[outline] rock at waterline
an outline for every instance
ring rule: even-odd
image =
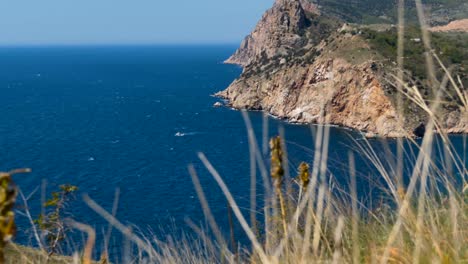
[[[420,124],[413,132],[416,137],[420,137],[420,138],[424,137],[426,130],[426,128],[424,124]]]

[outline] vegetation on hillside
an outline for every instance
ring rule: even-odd
[[[466,69],[463,68],[464,65],[468,65],[468,49],[465,44],[468,43],[468,34],[462,33],[431,33],[432,37],[431,41],[434,51],[439,57],[445,65],[451,65],[455,67],[452,72],[455,76],[460,75],[464,80],[467,76]],[[427,73],[424,56],[422,56],[425,52],[425,48],[423,43],[420,29],[416,27],[411,27],[406,29],[405,33],[404,48],[405,58],[406,62],[404,66],[406,70],[408,70],[410,75],[414,78],[422,80],[427,79]],[[368,29],[363,29],[362,34],[371,44],[374,49],[376,50],[391,62],[395,62],[397,57],[398,41],[398,33],[396,28],[384,31],[376,31]],[[445,73],[439,70],[439,78]]]
[[[321,8],[323,13],[336,15],[347,22],[365,24],[388,23],[398,24],[397,1],[379,0],[353,0],[349,1],[331,0],[308,0],[318,4]],[[466,18],[468,15],[468,6],[465,0],[422,0],[423,3],[431,12],[430,22],[435,24],[446,23],[455,19]],[[417,24],[418,20],[416,5],[414,1],[405,1],[405,5],[406,13],[405,18],[407,23]]]

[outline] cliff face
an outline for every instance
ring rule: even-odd
[[[224,62],[246,66],[253,61],[263,57],[267,59],[276,56],[287,56],[293,50],[306,44],[308,40],[299,34],[307,27],[307,21],[305,11],[302,6],[300,1],[280,0],[276,0],[273,7],[265,13],[253,32],[245,38],[237,52]],[[314,12],[314,5],[309,2],[307,6],[310,11]]]
[[[400,116],[395,106],[395,91],[385,82],[387,71],[382,62],[384,58],[370,46],[360,34],[346,33],[346,26],[340,29],[332,19],[322,16],[316,6],[304,0],[277,0],[272,9],[268,10],[252,33],[244,41],[238,51],[226,61],[244,66],[244,71],[240,77],[231,84],[229,88],[217,95],[228,100],[233,108],[263,110],[276,116],[300,123],[328,123],[340,125],[364,131],[369,135],[378,135],[388,137],[403,137],[412,136],[415,128],[425,122],[426,118],[421,110],[409,107]],[[468,112],[459,107],[444,112],[445,130],[454,133],[468,133]]]
[[[323,54],[318,56],[310,63],[286,62],[284,58],[276,62],[279,66],[273,67],[270,71],[266,69],[262,72],[248,77],[242,77],[235,81],[229,88],[217,95],[229,100],[232,107],[240,109],[253,109],[267,111],[275,116],[299,123],[330,123],[349,127],[390,137],[407,136],[407,132],[401,128],[401,121],[389,98],[385,95],[384,90],[378,76],[378,66],[371,60],[355,65],[349,62],[344,58],[333,58],[327,55],[328,47],[322,50]],[[365,45],[352,36],[344,36],[335,42],[360,44]]]

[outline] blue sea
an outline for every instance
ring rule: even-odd
[[[214,108],[213,104],[220,100],[210,95],[225,88],[243,71],[238,67],[221,63],[236,50],[236,46],[143,46],[113,47],[0,47],[0,170],[29,167],[33,173],[14,176],[15,181],[28,200],[33,217],[37,217],[41,209],[41,201],[62,184],[72,184],[80,187],[75,199],[69,203],[67,216],[96,228],[99,236],[107,223],[83,202],[81,194],[86,194],[107,210],[111,211],[116,189],[120,190],[117,218],[124,223],[139,229],[143,233],[151,231],[155,233],[190,232],[186,219],[204,224],[203,214],[187,169],[188,164],[194,164],[214,215],[223,229],[227,230],[227,202],[217,185],[198,159],[197,152],[203,152],[222,176],[247,216],[248,212],[250,180],[247,131],[241,113],[227,108]],[[287,141],[291,174],[302,160],[312,162],[313,132],[317,126],[293,125],[270,117],[269,122],[269,136],[275,136],[282,127]],[[330,173],[345,187],[349,179],[347,168],[348,152],[355,149],[355,140],[363,139],[360,133],[346,129],[332,127],[330,138]],[[24,216],[17,214],[18,228],[17,242],[35,245],[31,235],[31,226]],[[263,113],[251,112],[250,117],[261,144]],[[358,171],[368,177],[373,166],[358,158]],[[370,181],[361,180],[359,185],[360,193],[364,195],[378,178]],[[463,135],[450,138],[463,154]],[[383,140],[393,149],[395,144],[394,140]],[[370,143],[381,147],[382,141],[374,140]],[[121,240],[116,238],[114,242],[117,247]],[[20,201],[18,211],[24,210]]]

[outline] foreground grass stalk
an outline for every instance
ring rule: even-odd
[[[226,240],[222,237],[221,232],[212,213],[204,192],[199,180],[198,176],[193,165],[189,165],[188,169],[197,194],[199,200],[202,206],[203,212],[207,220],[209,225],[213,232],[216,239],[224,251],[227,246]],[[234,248],[231,250],[235,250]]]
[[[413,263],[419,263],[420,259],[421,249],[423,242],[422,234],[423,230],[423,223],[425,216],[424,212],[425,208],[426,198],[426,193],[427,181],[429,170],[429,165],[432,147],[427,149],[428,152],[425,157],[421,174],[420,189],[418,204],[417,220],[416,225],[416,233],[415,248],[413,258]]]
[[[299,166],[298,171],[298,175],[297,177],[300,183],[300,188],[299,192],[298,201],[301,201],[304,193],[307,193],[307,189],[310,182],[310,167],[308,163],[302,162]],[[298,228],[300,215],[298,213],[295,217],[295,231]]]
[[[431,35],[429,33],[428,27],[424,13],[424,8],[421,0],[415,0],[416,7],[422,36],[423,43],[425,48],[426,68],[430,85],[433,89],[433,95],[437,94],[437,89],[438,85],[436,77],[434,61],[432,55]]]
[[[356,176],[354,155],[350,151],[349,156],[349,164],[351,180],[351,188],[352,210],[352,248],[352,263],[356,264],[359,263],[360,256],[359,241],[359,229],[358,225],[359,219],[359,215],[357,202],[358,196],[357,198]]]
[[[323,185],[319,187],[317,208],[315,213],[316,217],[316,221],[314,223],[314,230],[313,235],[312,250],[313,254],[317,257],[321,238],[321,234],[322,230],[321,227],[323,212],[324,202],[325,190],[325,186]]]
[[[277,195],[279,199],[281,215],[281,219],[283,227],[283,232],[284,237],[288,237],[287,213],[286,204],[282,191],[282,187],[284,178],[283,157],[283,153],[281,143],[281,137],[277,137],[270,140],[271,158],[271,175],[275,189]]]
[[[405,0],[398,0],[398,36],[397,57],[398,71],[397,78],[402,81],[404,77],[404,55],[405,21],[404,17],[405,9]],[[404,150],[403,139],[399,137],[397,144],[397,155],[396,157],[397,161],[396,172],[398,188],[398,193],[400,194],[404,193],[403,172],[403,162],[404,156],[403,154]],[[400,117],[404,116],[403,101],[403,93],[397,93],[397,110]],[[397,82],[397,90],[400,91],[404,88],[401,82]],[[403,124],[401,124],[401,125],[403,129]],[[399,198],[402,199],[402,197]]]
[[[233,211],[245,232],[252,243],[255,249],[255,253],[259,255],[260,258],[263,263],[271,263],[270,260],[263,249],[261,245],[258,241],[241,212],[231,193],[219,174],[208,160],[203,153],[199,153],[198,155],[200,159],[208,170],[212,175],[217,182],[227,199]]]
[[[87,225],[70,220],[69,223],[71,226],[83,232],[87,233],[88,237],[83,254],[83,264],[91,264],[92,262],[92,253],[95,243],[96,238],[96,234],[94,229],[88,225]]]
[[[315,199],[316,188],[318,181],[319,166],[321,162],[322,156],[322,148],[324,133],[324,126],[320,126],[317,130],[315,142],[314,160],[313,165],[312,176],[310,184],[304,199],[300,203],[297,207],[296,213],[299,214],[306,207],[306,223],[305,229],[304,240],[301,251],[301,258],[300,263],[305,263],[306,258],[310,247],[310,242],[312,234],[312,225],[311,225],[313,218],[313,206]],[[311,127],[313,133],[315,132]]]
[[[344,217],[342,216],[340,216],[338,220],[338,222],[337,226],[335,230],[334,241],[335,246],[335,250],[333,254],[333,264],[337,264],[341,263],[342,259],[342,254],[341,250],[342,242],[342,234],[344,227]]]

